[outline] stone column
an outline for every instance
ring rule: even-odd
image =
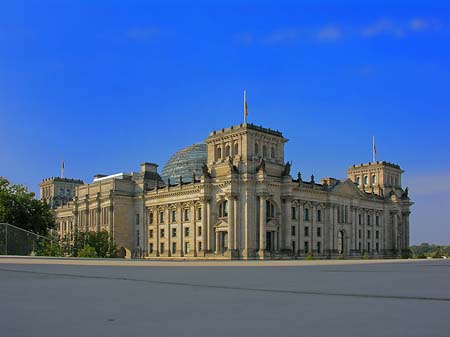
[[[303,244],[301,239],[303,234],[302,233],[304,230],[303,222],[304,220],[303,204],[300,202],[298,206],[298,213],[299,215],[297,233],[297,251],[300,255],[300,251],[303,250]]]
[[[109,227],[110,237],[114,242],[115,236],[114,226],[113,211],[113,203],[112,199],[110,199],[109,216],[108,223],[109,221]]]
[[[166,248],[167,252],[167,256],[171,256],[172,254],[172,248],[171,246],[172,242],[171,237],[171,226],[170,211],[168,207],[167,208],[165,212],[166,224],[167,222],[166,229],[166,240],[167,246]]]
[[[100,227],[101,229],[100,222],[100,218],[101,212],[100,203],[98,203],[98,205],[96,209],[96,228],[97,232],[100,232]]]
[[[267,196],[261,194],[260,199],[260,235],[259,246],[260,256],[264,256],[264,252],[266,248],[266,206]]]
[[[219,231],[216,230],[215,233],[215,252],[216,254],[220,253],[220,244]]]
[[[206,204],[207,208],[206,212],[207,216],[206,223],[206,232],[207,238],[205,243],[206,247],[207,252],[213,252],[213,238],[214,236],[212,226],[211,215],[212,217],[211,212],[212,207],[210,202],[209,200]]]
[[[285,203],[284,204],[284,220],[282,224],[281,237],[282,242],[281,247],[282,250],[290,250],[291,248],[291,237],[292,215],[292,197],[288,197],[284,199]]]
[[[193,246],[192,248],[192,252],[193,256],[197,257],[197,228],[196,219],[195,204],[191,204],[190,209],[190,222],[191,232],[190,230],[191,236],[191,242]]]
[[[227,195],[227,199],[229,207],[228,218],[228,249],[230,250],[234,250],[234,225],[235,227],[234,220],[235,220],[234,216],[235,212],[234,207],[234,196],[230,194],[231,195]]]
[[[310,241],[311,251],[314,255],[314,251],[318,252],[317,251],[316,248],[317,248],[314,244],[314,239],[316,227],[317,217],[317,206],[315,205],[313,205],[311,215],[311,222]]]
[[[156,256],[160,256],[160,216],[160,210],[157,208],[155,208],[155,215],[154,219],[156,231],[155,236],[156,234],[156,245],[155,249],[156,253]]]
[[[202,225],[202,246],[203,254],[204,256],[207,249],[207,234],[208,230],[207,225],[207,200],[205,199],[201,199],[202,205],[202,221],[201,219]]]
[[[338,209],[339,205],[335,205],[334,208],[334,219],[333,223],[332,240],[332,245],[333,253],[335,253],[337,249],[336,244],[337,238],[336,227],[338,223]]]
[[[180,256],[184,256],[183,237],[184,234],[183,229],[183,219],[182,217],[183,213],[183,209],[181,204],[179,204],[177,205],[178,217],[178,227],[177,231],[178,237],[178,244],[177,242],[178,247],[177,248],[179,257]]]

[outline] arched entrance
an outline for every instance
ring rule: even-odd
[[[344,240],[345,236],[344,235],[344,231],[342,230],[338,232],[338,253],[339,255],[343,255],[345,251],[345,247]]]

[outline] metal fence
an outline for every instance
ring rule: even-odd
[[[61,247],[57,241],[6,223],[0,223],[0,255],[21,255],[23,256],[36,255],[39,250],[46,244],[52,244]]]

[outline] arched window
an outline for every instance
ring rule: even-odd
[[[377,179],[376,175],[372,175],[372,183],[373,185],[377,183]]]
[[[217,147],[217,158],[218,160],[222,158],[222,149],[219,147]]]
[[[272,145],[271,150],[271,157],[272,159],[275,158],[275,149]]]
[[[234,145],[234,154],[235,156],[239,154],[239,145],[240,144],[236,143]]]
[[[274,204],[270,201],[266,201],[266,219],[271,219],[275,217],[275,209]]]
[[[361,178],[359,177],[357,177],[356,180],[358,186],[361,185]]]
[[[219,209],[219,218],[229,217],[228,216],[228,201],[226,200],[221,203],[220,202]]]
[[[255,143],[255,155],[258,155],[259,151],[259,148],[258,143]]]
[[[228,145],[226,145],[225,150],[225,157],[229,157],[231,153],[230,152],[230,146]]]
[[[265,145],[263,145],[263,157],[267,157],[267,146]]]
[[[367,185],[368,185],[368,176],[364,176],[364,184]]]

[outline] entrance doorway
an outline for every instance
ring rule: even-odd
[[[338,253],[341,255],[345,254],[344,253],[344,248],[345,250],[344,243],[344,231],[342,230],[338,232]]]

